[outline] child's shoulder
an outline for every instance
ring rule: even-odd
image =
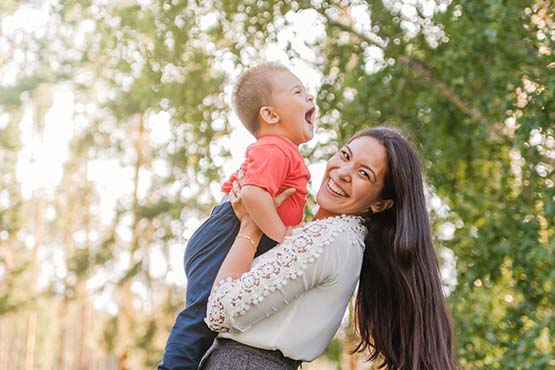
[[[285,145],[295,147],[294,144],[293,144],[286,139],[282,137],[274,135],[269,135],[261,137],[253,144],[267,144],[271,145],[272,144],[281,145]]]
[[[254,143],[249,146],[249,149],[254,148],[266,148],[270,149],[274,148],[283,152],[287,154],[296,153],[300,150],[292,143],[286,139],[278,136],[265,136],[260,138]]]

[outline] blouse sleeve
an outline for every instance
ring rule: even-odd
[[[245,331],[262,319],[271,315],[309,289],[332,280],[337,272],[336,258],[329,258],[330,244],[341,243],[349,237],[344,233],[338,237],[338,228],[329,223],[310,223],[300,230],[297,230],[280,245],[254,260],[251,270],[245,273],[237,279],[227,278],[217,283],[208,300],[206,323],[212,331],[226,332],[233,330]]]

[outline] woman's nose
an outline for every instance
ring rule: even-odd
[[[343,165],[337,169],[337,173],[338,175],[342,180],[347,182],[350,181],[350,169],[348,165]]]

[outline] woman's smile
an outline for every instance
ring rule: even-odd
[[[329,177],[326,185],[326,189],[332,193],[332,195],[335,195],[341,197],[348,197],[348,194],[340,188],[338,184],[330,177]]]
[[[320,189],[317,195],[317,201],[319,205],[318,217],[324,217],[332,215],[349,214],[360,215],[367,211],[371,205],[380,200],[379,196],[383,185],[383,178],[387,168],[387,152],[384,146],[377,140],[371,137],[360,137],[353,140],[337,152],[328,162],[325,175]]]

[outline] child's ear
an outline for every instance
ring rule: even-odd
[[[259,113],[260,119],[264,122],[271,125],[279,123],[280,118],[279,116],[271,106],[264,106],[260,108]]]

